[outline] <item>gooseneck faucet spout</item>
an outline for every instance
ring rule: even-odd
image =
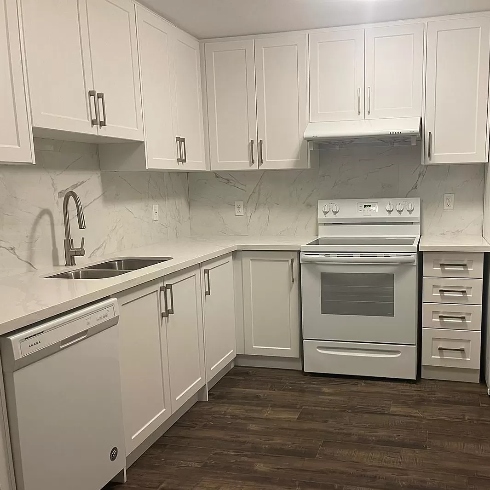
[[[65,236],[64,242],[65,258],[65,266],[71,266],[76,265],[75,260],[76,256],[85,256],[84,243],[84,238],[82,238],[81,245],[79,248],[73,248],[73,239],[71,238],[70,221],[68,206],[70,198],[73,198],[76,206],[78,225],[80,229],[86,229],[85,219],[83,211],[83,207],[79,196],[73,191],[67,191],[64,196],[63,203],[63,213]]]

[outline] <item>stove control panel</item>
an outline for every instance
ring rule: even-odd
[[[367,200],[351,199],[344,199],[332,201],[318,201],[318,218],[320,223],[326,223],[331,222],[335,223],[348,221],[377,220],[384,222],[420,222],[420,199],[416,198],[400,198],[384,199],[371,199]]]

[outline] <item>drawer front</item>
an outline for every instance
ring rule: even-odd
[[[423,275],[431,277],[477,278],[483,278],[483,269],[484,253],[455,254],[447,253],[424,253],[423,258]]]
[[[468,331],[440,329],[423,328],[422,339],[422,365],[428,366],[451,367],[457,368],[480,369],[480,359],[481,337],[480,332],[476,331]]]
[[[482,312],[482,307],[478,305],[439,304],[429,303],[424,303],[422,309],[422,326],[426,328],[438,328],[460,330],[481,330]]]
[[[423,302],[430,303],[470,304],[478,305],[482,303],[482,299],[483,279],[454,279],[440,278],[424,277],[423,282]]]

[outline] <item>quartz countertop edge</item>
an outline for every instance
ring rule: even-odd
[[[184,238],[111,254],[107,256],[86,260],[74,267],[59,266],[12,276],[8,276],[0,279],[0,295],[2,302],[0,309],[0,336],[14,331],[64,313],[110,296],[114,296],[127,290],[154,281],[162,280],[164,276],[183,270],[237,251],[299,251],[301,246],[316,238],[312,236],[296,237],[283,237],[222,236],[210,238],[206,237]],[[173,259],[156,265],[111,278],[87,280],[51,279],[44,277],[67,270],[75,270],[110,259],[123,257],[171,257]]]
[[[438,235],[423,235],[420,240],[419,249],[422,252],[450,252],[454,253],[463,252],[490,252],[490,244],[484,237],[475,235],[454,236]]]

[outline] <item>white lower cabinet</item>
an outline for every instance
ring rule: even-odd
[[[165,277],[162,293],[162,314],[167,336],[167,346],[172,412],[177,410],[203,387],[205,382],[201,291],[199,266],[197,266]]]
[[[243,309],[245,348],[245,354],[254,355],[295,358],[300,357],[300,318],[298,272],[298,254],[294,252],[269,252],[243,252],[242,261],[243,287]]]
[[[201,265],[201,275],[205,348],[206,381],[209,381],[236,357],[235,309],[234,292],[234,275],[232,254],[224,257]]]
[[[171,415],[169,376],[167,358],[167,340],[160,317],[160,280],[150,284],[129,290],[119,297],[120,313],[119,327],[120,337],[120,360],[125,441],[127,454],[131,453]]]

